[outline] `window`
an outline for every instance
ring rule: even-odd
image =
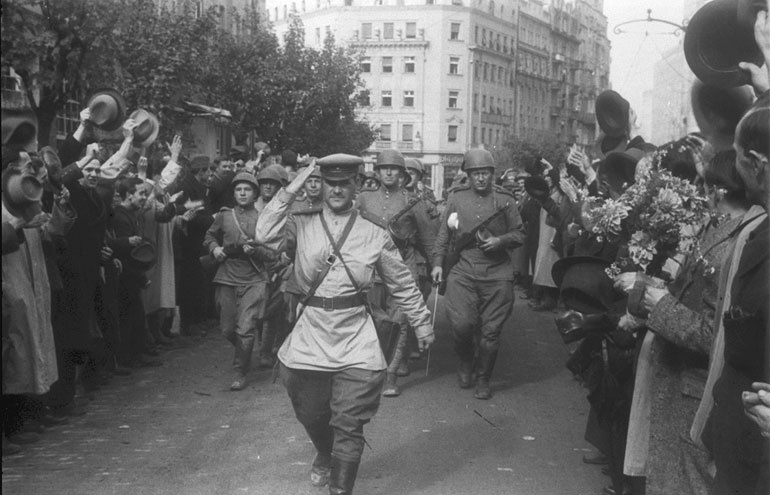
[[[417,32],[416,23],[414,22],[407,22],[406,25],[406,33],[405,35],[406,39],[415,39],[416,37]]]
[[[458,57],[450,57],[449,70],[449,74],[459,74],[459,68],[460,58]]]
[[[382,57],[382,72],[385,73],[392,73],[393,71],[393,58],[391,57]]]
[[[450,125],[449,127],[448,125],[448,141],[451,142],[456,142],[457,138],[458,126],[454,125]]]
[[[483,80],[486,81],[488,80],[489,64],[485,62],[483,66]]]
[[[402,127],[402,141],[409,142],[413,141],[413,124],[403,124]]]
[[[383,90],[381,93],[382,97],[381,99],[381,103],[383,107],[388,107],[392,106],[392,91],[388,90]]]
[[[498,77],[497,81],[498,83],[502,83],[504,82],[503,73],[503,69],[502,67],[498,67]]]
[[[369,57],[363,57],[361,60],[361,71],[364,73],[370,73],[371,71],[371,58]]]
[[[486,112],[487,104],[487,99],[486,95],[482,95],[482,111],[485,112]]]
[[[56,117],[55,122],[58,137],[62,139],[69,134],[74,133],[80,124],[80,119],[79,114],[80,102],[73,100],[68,100],[63,109]],[[3,84],[4,94],[6,89],[12,89],[14,91],[21,91],[21,87],[16,78],[3,76]]]
[[[472,145],[476,145],[478,142],[478,131],[477,127],[474,126],[472,129]]]
[[[459,6],[463,5],[462,0],[453,0],[451,1],[452,5],[459,5]]]
[[[315,28],[315,36],[316,44],[319,45],[321,44],[321,32],[320,27],[316,27],[318,28]]]
[[[288,7],[289,6],[285,5],[283,7],[283,17],[285,20],[288,16]]]
[[[450,30],[450,40],[459,40],[460,28],[460,23],[451,23]]]
[[[408,107],[413,107],[414,105],[414,91],[404,91],[403,94],[403,106]]]
[[[384,23],[383,28],[383,38],[386,39],[393,39],[394,31],[394,24],[392,23]]]
[[[473,98],[473,110],[476,111],[478,110],[478,93],[474,93]]]
[[[361,28],[361,33],[362,39],[371,39],[372,37],[372,24],[370,23],[362,23]]]
[[[380,140],[383,141],[391,141],[391,125],[389,124],[382,124],[380,127]]]
[[[415,71],[415,57],[413,56],[406,56],[408,57],[404,57],[404,72],[407,73],[414,73]]]
[[[478,44],[479,40],[479,27],[477,26],[475,26],[474,33],[474,43]]]
[[[449,91],[448,107],[451,108],[458,108],[458,104],[459,92],[457,91]]]

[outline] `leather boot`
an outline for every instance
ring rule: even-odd
[[[331,454],[323,454],[319,452],[314,459],[311,469],[310,478],[312,486],[321,487],[328,485],[330,476],[331,466]]]
[[[458,383],[460,388],[465,389],[470,388],[473,384],[472,374],[473,372],[473,361],[461,361],[458,370]]]
[[[359,464],[358,462],[345,461],[332,456],[331,465],[331,472],[329,480],[329,491],[330,495],[352,495]]]
[[[488,350],[480,349],[479,356],[479,372],[477,384],[474,397],[481,400],[489,400],[492,396],[490,382],[492,371],[494,367],[497,355],[497,350],[492,351]]]
[[[387,371],[386,376],[385,384],[383,390],[382,395],[386,397],[396,397],[400,395],[400,390],[397,384],[397,374],[388,372]]]

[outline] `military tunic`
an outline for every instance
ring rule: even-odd
[[[306,307],[291,333],[279,350],[278,357],[285,366],[297,369],[327,371],[336,371],[354,368],[369,370],[384,370],[386,365],[372,320],[363,305],[350,308],[329,311],[318,307]],[[359,215],[341,251],[358,287],[365,292],[372,287],[375,271],[379,274],[420,338],[431,334],[430,314],[407,268],[386,231]],[[333,235],[338,239],[351,212],[341,215],[333,213],[326,207],[313,214],[295,215],[290,223],[288,211],[294,196],[282,190],[264,209],[257,223],[256,240],[273,249],[280,250],[287,244],[296,243],[295,274],[298,287],[304,295],[308,292],[315,278],[319,276],[333,251],[322,225],[320,215],[324,215]],[[319,297],[353,296],[357,291],[340,261],[335,259],[327,275],[314,294]]]
[[[450,236],[468,233],[500,208],[505,211],[486,226],[490,234],[501,239],[502,245],[498,251],[486,253],[479,249],[475,242],[461,252],[459,260],[449,273],[442,274],[447,281],[446,305],[455,340],[455,350],[464,362],[472,361],[474,353],[473,337],[481,329],[480,349],[496,353],[499,346],[499,335],[503,324],[511,312],[513,304],[513,265],[508,253],[509,249],[519,246],[524,242],[524,231],[514,197],[505,189],[495,186],[487,195],[480,195],[467,185],[461,186],[448,198],[446,208],[442,215],[433,256],[433,266],[441,266],[450,249]],[[458,223],[455,232],[450,232],[447,219],[455,214]]]

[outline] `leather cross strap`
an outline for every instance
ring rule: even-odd
[[[343,241],[346,239],[350,229],[351,229],[357,215],[357,211],[354,209],[340,239],[340,243],[335,242],[327,223],[322,214],[321,219],[322,225],[331,244],[334,254],[343,266],[357,293],[362,293],[360,287],[354,278],[340,251]]]

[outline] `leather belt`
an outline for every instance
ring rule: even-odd
[[[348,296],[329,297],[331,298],[314,296],[310,297],[305,303],[306,306],[319,307],[327,311],[352,308],[365,305],[367,302],[367,297],[365,293],[358,293]]]

